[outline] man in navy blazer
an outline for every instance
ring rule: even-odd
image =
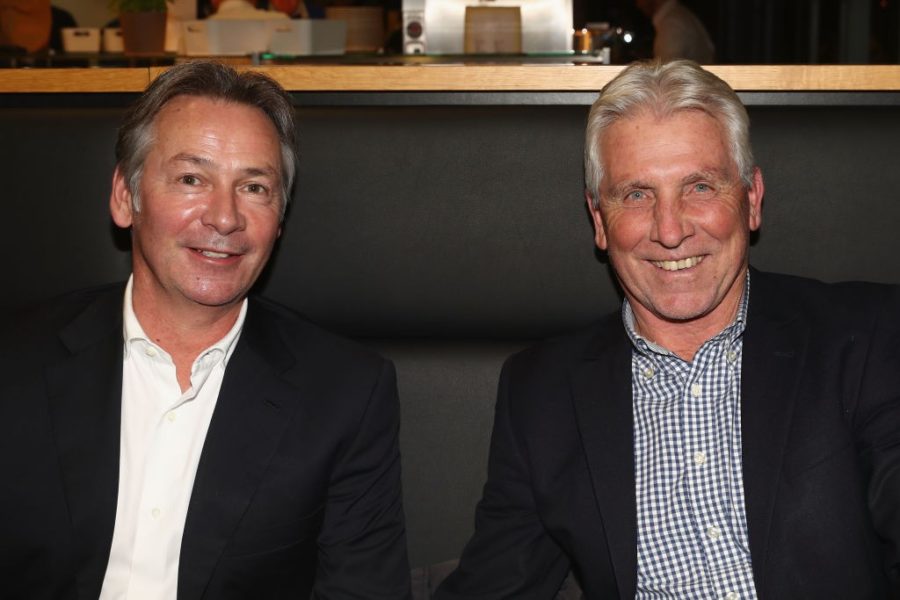
[[[763,180],[750,151],[747,113],[726,83],[689,61],[633,64],[605,87],[591,111],[585,138],[586,195],[599,249],[606,251],[624,295],[623,309],[581,332],[554,339],[510,357],[501,375],[486,485],[476,513],[476,533],[465,549],[459,567],[439,588],[438,599],[551,599],[570,569],[578,577],[587,598],[689,598],[693,599],[798,598],[900,598],[900,292],[897,287],[861,283],[831,285],[800,278],[759,272],[748,266],[749,235],[761,225]]]
[[[21,317],[0,332],[0,477],[0,570],[3,598],[329,598],[402,599],[410,595],[400,483],[399,410],[393,365],[371,352],[322,330],[287,309],[248,294],[271,254],[293,186],[297,152],[294,112],[289,96],[270,78],[205,61],[176,66],[156,79],[128,113],[119,134],[110,205],[114,223],[131,230],[133,271],[128,283],[67,295]]]

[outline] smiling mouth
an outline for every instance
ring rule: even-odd
[[[228,258],[236,255],[228,253],[202,249],[194,248],[193,250],[204,257],[211,258],[221,259]]]
[[[677,260],[649,261],[655,266],[664,270],[672,272],[687,269],[696,266],[704,259],[703,255],[699,256],[695,256]]]

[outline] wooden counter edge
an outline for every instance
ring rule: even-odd
[[[456,64],[420,65],[365,66],[341,65],[307,65],[246,67],[270,74],[290,91],[301,92],[466,91],[470,92],[559,91],[590,92],[598,90],[622,70],[623,66],[573,65],[474,65]],[[716,65],[708,67],[738,91],[900,91],[900,65]],[[139,92],[164,69],[153,67],[124,69],[0,69],[0,93],[18,93]]]
[[[270,74],[291,91],[503,91],[597,91],[618,74],[625,66],[571,65],[408,65],[376,67],[272,66],[258,68]],[[735,66],[721,65],[707,67],[726,81],[737,91],[900,91],[900,66],[864,65],[860,66],[760,65]]]
[[[121,92],[139,92],[146,88],[150,80],[149,70],[145,68],[24,68],[20,69],[0,69],[0,93],[98,93]]]

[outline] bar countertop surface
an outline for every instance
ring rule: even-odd
[[[262,71],[272,76],[290,92],[487,92],[546,91],[589,92],[598,90],[622,70],[624,66],[561,64],[442,64],[337,65],[319,64],[246,66],[238,67]],[[785,92],[900,91],[900,65],[717,65],[707,67],[740,92],[768,91]],[[0,69],[0,93],[140,93],[165,67],[135,67],[131,68],[70,68]]]

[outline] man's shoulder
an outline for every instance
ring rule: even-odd
[[[620,311],[615,311],[604,316],[587,326],[577,330],[549,338],[510,356],[505,367],[511,373],[541,377],[556,374],[562,375],[569,372],[572,367],[584,361],[600,357],[609,352],[614,352],[627,347],[627,338]]]
[[[775,307],[787,307],[809,317],[821,317],[832,321],[844,318],[857,318],[861,316],[873,316],[886,308],[900,309],[900,285],[860,281],[826,282],[815,279],[791,275],[753,271],[751,275],[750,300],[752,306],[755,301],[764,305],[760,309],[771,312]]]
[[[0,343],[5,347],[9,342],[18,346],[31,342],[36,342],[55,335],[88,310],[92,310],[99,317],[106,317],[116,320],[121,318],[121,304],[124,291],[124,283],[114,283],[73,291],[31,304],[13,309],[2,316],[3,323],[0,327]]]
[[[319,325],[293,309],[267,298],[255,295],[250,297],[246,327],[251,323],[262,323],[272,333],[277,333],[278,338],[295,357],[323,364],[341,364],[346,368],[366,366],[380,369],[385,361],[378,353],[360,343],[333,332]]]
[[[68,293],[11,311],[3,315],[0,325],[0,369],[5,379],[23,376],[67,356],[81,343],[89,343],[121,322],[121,306],[124,284],[111,284]]]

